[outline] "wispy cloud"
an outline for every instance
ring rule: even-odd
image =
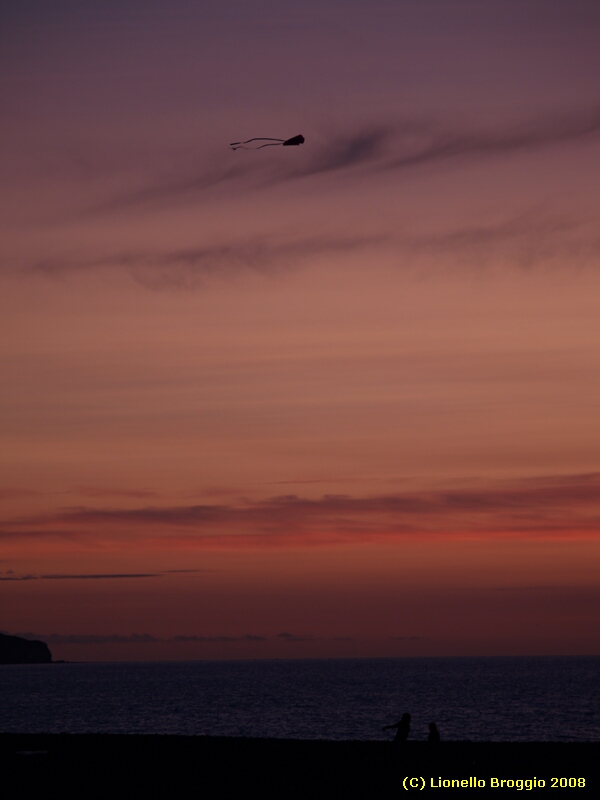
[[[22,498],[22,497],[37,496],[41,493],[33,490],[24,489],[16,487],[0,487],[0,500]]]
[[[474,536],[505,535],[528,536],[597,536],[600,523],[600,472],[590,474],[542,477],[456,489],[396,493],[363,497],[343,495],[325,495],[317,499],[288,495],[235,504],[147,507],[132,509],[75,507],[42,516],[7,521],[0,531],[0,538],[63,537],[67,531],[75,542],[99,538],[118,542],[123,547],[142,538],[159,546],[207,549],[301,546],[384,540],[410,535],[451,534]]]
[[[184,249],[130,250],[91,256],[87,252],[76,255],[48,257],[31,262],[20,274],[39,275],[52,278],[92,274],[128,274],[135,283],[151,291],[197,291],[217,282],[233,280],[246,272],[271,278],[286,274],[289,270],[313,264],[315,260],[332,257],[342,259],[355,254],[372,257],[378,253],[393,253],[405,265],[437,262],[433,255],[454,258],[463,265],[474,261],[480,268],[490,262],[497,263],[500,254],[508,264],[528,268],[550,264],[583,265],[596,262],[600,254],[600,241],[595,220],[566,215],[548,214],[532,208],[527,212],[507,215],[504,219],[455,226],[444,230],[433,230],[417,235],[401,230],[340,236],[335,234],[301,238],[253,237],[225,243],[208,244]],[[109,487],[105,490],[85,488],[85,494],[123,494]],[[131,497],[152,496],[152,489],[128,493]],[[6,488],[3,496],[10,497],[18,490]]]
[[[78,486],[67,492],[81,496],[94,497],[126,497],[134,499],[154,498],[158,496],[158,492],[152,489],[126,490],[115,487],[104,487],[82,486]]]
[[[91,573],[73,574],[27,574],[17,573],[10,569],[4,572],[0,572],[0,581],[22,581],[45,580],[98,580],[129,579],[152,578],[159,578],[166,574],[197,573],[205,572],[210,570],[193,569],[167,570],[162,572],[146,573],[99,573],[95,574]]]
[[[79,216],[99,215],[144,207],[161,206],[165,204],[192,202],[212,188],[222,184],[232,183],[237,184],[249,179],[259,171],[260,164],[242,163],[232,164],[223,163],[215,168],[211,167],[203,171],[199,171],[192,175],[177,175],[144,187],[136,188],[116,194],[81,212]],[[224,159],[230,154],[224,154]]]
[[[395,641],[417,641],[421,639],[423,637],[417,636],[391,636],[390,638]]]
[[[565,112],[493,126],[473,123],[460,126],[450,124],[441,120],[402,120],[389,124],[381,124],[360,132],[337,135],[332,142],[320,147],[308,163],[281,175],[283,180],[363,167],[379,170],[405,170],[443,161],[505,156],[520,152],[594,139],[600,137],[600,106],[588,109]]]
[[[385,154],[386,145],[393,139],[393,127],[382,126],[350,134],[338,134],[329,142],[316,149],[315,153],[308,163],[297,168],[291,167],[286,174],[286,178],[306,177],[355,168],[361,166],[372,165],[380,160]]]
[[[94,644],[134,644],[155,643],[163,641],[159,638],[153,636],[147,633],[141,634],[133,634],[129,636],[125,636],[117,634],[104,635],[88,634],[75,634],[63,635],[54,633],[47,636],[35,636],[35,637],[49,644],[81,644],[85,645]]]
[[[180,635],[172,637],[169,641],[176,642],[214,642],[218,643],[223,642],[258,642],[267,641],[268,637],[264,636],[249,634],[239,636],[212,636]]]
[[[172,175],[163,177],[145,186],[135,186],[89,206],[78,214],[83,217],[144,208],[196,203],[221,186],[236,189],[255,190],[282,183],[329,175],[345,175],[357,170],[369,172],[412,170],[441,162],[503,157],[560,145],[576,144],[586,140],[592,141],[600,136],[600,106],[593,106],[494,124],[472,121],[452,122],[442,118],[434,119],[408,118],[376,121],[368,125],[358,125],[356,129],[309,135],[301,152],[289,154],[291,158],[274,158],[270,152],[234,153],[225,150],[215,163],[215,153],[211,154],[210,165],[192,168],[192,175],[175,166]]]
[[[389,155],[382,167],[386,169],[403,169],[450,159],[508,155],[522,151],[533,150],[560,144],[576,143],[587,138],[597,138],[600,134],[600,106],[589,109],[561,113],[513,123],[500,127],[472,126],[463,130],[437,124],[407,124],[403,132],[401,125],[396,129],[393,147],[396,152]]]
[[[0,581],[21,581],[44,580],[91,580],[122,579],[154,578],[161,577],[161,573],[116,573],[94,574],[17,574],[10,570],[4,573],[0,573]]]
[[[543,214],[538,211],[532,210],[494,223],[463,225],[444,231],[432,231],[422,235],[397,237],[396,244],[400,250],[410,255],[430,257],[441,253],[459,258],[462,265],[472,260],[480,267],[491,261],[496,264],[500,254],[507,263],[529,268],[555,263],[569,264],[571,268],[576,264],[595,263],[600,253],[600,237],[594,220],[562,215]]]
[[[309,156],[299,160],[296,153],[291,154],[292,158],[274,160],[272,154],[252,152],[248,154],[224,152],[216,166],[212,163],[207,169],[200,168],[192,175],[176,174],[144,187],[135,187],[110,197],[79,212],[78,217],[108,214],[135,209],[196,202],[219,186],[262,188],[290,180],[349,169],[361,165],[370,165],[379,158],[390,132],[386,125],[349,134],[345,133],[335,134],[325,144],[308,146]]]
[[[315,637],[311,635],[301,635],[293,634],[289,632],[281,632],[275,635],[277,639],[289,642],[299,642],[314,641]]]
[[[270,637],[256,634],[244,634],[236,636],[228,635],[216,635],[212,636],[200,635],[177,635],[170,637],[157,637],[148,633],[126,635],[116,634],[101,635],[97,634],[41,634],[28,631],[12,634],[31,640],[43,641],[48,644],[77,645],[151,644],[158,643],[177,643],[181,644],[192,643],[218,644],[227,643],[259,643],[269,641]],[[313,636],[298,636],[288,633],[276,634],[275,639],[298,642],[315,640]]]
[[[136,282],[152,290],[175,288],[194,289],[201,287],[212,277],[227,278],[247,270],[269,276],[291,265],[321,256],[335,254],[342,255],[365,249],[382,242],[385,236],[348,236],[311,238],[283,241],[256,239],[227,244],[158,252],[130,251],[115,253],[96,258],[76,257],[45,258],[30,265],[30,272],[49,276],[109,270],[115,270],[129,273]]]

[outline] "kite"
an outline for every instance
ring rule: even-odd
[[[304,143],[305,140],[303,135],[298,135],[286,140],[267,137],[257,137],[244,141],[230,143],[231,150],[244,149],[260,149],[267,146],[296,146]],[[255,146],[246,147],[246,145],[257,141],[266,143]]]

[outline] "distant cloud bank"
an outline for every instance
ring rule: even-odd
[[[170,547],[218,548],[278,547],[386,540],[397,536],[462,533],[483,536],[511,534],[520,537],[597,537],[600,526],[600,473],[530,478],[469,488],[398,493],[364,497],[325,495],[314,500],[289,494],[236,505],[195,505],[160,507],[150,506],[132,509],[73,507],[50,514],[5,521],[0,530],[0,539],[46,539],[68,537],[73,540],[106,539],[160,541],[166,536]],[[163,573],[107,574],[54,574],[19,576],[3,573],[2,580],[51,579],[155,578]]]
[[[309,635],[299,635],[287,632],[278,633],[274,637],[252,634],[246,634],[238,636],[224,635],[211,636],[193,635],[178,635],[165,638],[157,637],[147,633],[139,634],[132,634],[128,636],[117,634],[102,635],[92,634],[60,634],[54,633],[49,635],[30,632],[21,632],[15,635],[28,639],[44,641],[49,644],[76,645],[100,645],[162,643],[213,643],[217,644],[243,642],[249,643],[254,642],[258,643],[276,640],[290,642],[300,642],[315,641],[316,637]],[[333,637],[333,641],[350,641],[352,637]],[[413,639],[419,637],[396,637]]]

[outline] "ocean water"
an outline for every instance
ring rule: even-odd
[[[592,741],[600,739],[600,657],[439,658],[108,663],[0,666],[0,732],[179,734],[345,740],[381,740],[391,738],[393,731],[382,732],[382,726],[397,722],[404,711],[412,714],[410,739],[426,739],[429,721],[436,721],[443,739],[481,741]]]

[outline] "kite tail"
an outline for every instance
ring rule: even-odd
[[[260,149],[263,147],[268,146],[283,145],[285,141],[284,139],[277,139],[269,137],[255,137],[248,140],[230,143],[230,147],[234,150],[239,149]],[[248,147],[245,146],[253,142],[266,142],[263,144],[259,144]]]

